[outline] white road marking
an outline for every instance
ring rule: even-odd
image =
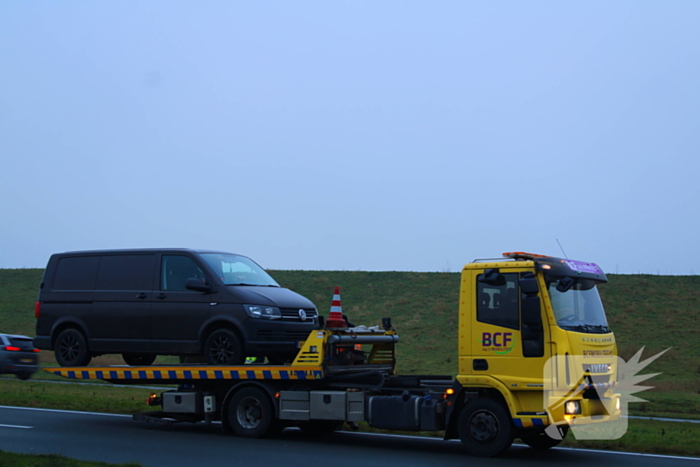
[[[94,415],[100,416],[123,417],[132,418],[132,415],[119,414],[101,413],[79,411],[63,410],[54,409],[36,408],[27,407],[5,406],[0,405],[0,409],[13,409],[22,410],[39,411],[46,412],[67,413],[71,414]]]
[[[31,429],[34,427],[28,426],[22,426],[10,425],[0,424],[0,428],[10,428],[27,429]]]

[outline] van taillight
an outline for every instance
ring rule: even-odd
[[[40,318],[41,310],[41,302],[37,301],[35,305],[35,318],[38,319]]]
[[[5,350],[10,351],[20,351],[21,349],[19,347],[11,346],[5,346]]]

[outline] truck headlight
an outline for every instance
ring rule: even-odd
[[[276,307],[265,306],[255,305],[243,305],[245,310],[248,315],[253,318],[274,319],[278,319],[282,317],[280,310]]]
[[[565,414],[570,415],[577,414],[581,414],[581,406],[580,401],[576,400],[570,400],[565,403]]]

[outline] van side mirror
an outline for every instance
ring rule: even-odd
[[[485,283],[491,286],[504,286],[506,283],[505,276],[500,273],[499,269],[495,268],[485,269],[484,274],[480,274],[477,278],[478,282]]]
[[[201,279],[197,278],[190,278],[186,280],[185,289],[201,292],[209,292],[212,290],[212,286],[205,284]]]

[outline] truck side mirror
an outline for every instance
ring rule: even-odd
[[[501,274],[498,268],[491,268],[485,270],[483,274],[481,274],[477,277],[478,282],[485,283],[491,286],[504,286],[506,283],[505,276]]]
[[[562,277],[559,281],[559,282],[556,287],[556,290],[562,293],[567,292],[574,285],[575,281],[573,278],[569,277]]]
[[[210,285],[206,285],[201,279],[197,278],[188,278],[185,284],[185,289],[201,292],[209,292],[213,289]]]
[[[539,293],[539,288],[535,274],[528,273],[523,275],[519,282],[521,292],[527,295],[533,295]]]

